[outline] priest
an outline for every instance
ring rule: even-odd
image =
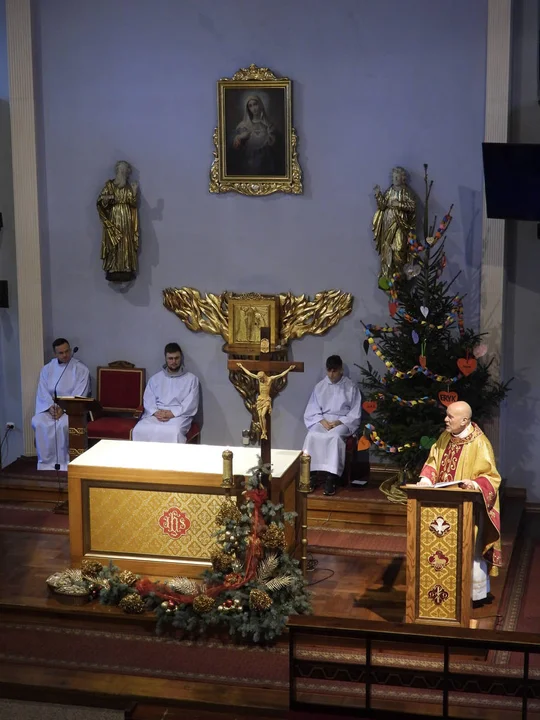
[[[446,429],[432,447],[428,458],[421,471],[419,485],[436,485],[443,482],[460,481],[461,487],[480,490],[482,499],[481,508],[475,528],[475,554],[473,568],[473,600],[477,605],[489,601],[490,577],[498,574],[498,569],[502,564],[500,534],[499,488],[501,479],[497,470],[492,446],[482,430],[471,420],[472,414],[471,408],[466,402],[458,401],[448,406],[445,421]]]
[[[174,342],[165,346],[165,362],[161,371],[151,377],[145,390],[143,399],[144,413],[132,432],[132,439],[136,441],[147,441],[177,443],[186,443],[186,436],[199,407],[199,380],[195,375],[184,370],[182,350],[179,345]]]
[[[88,368],[80,361],[74,357],[69,342],[64,338],[57,338],[53,343],[54,358],[41,369],[37,390],[35,414],[31,421],[34,430],[38,457],[37,470],[59,470],[66,471],[69,460],[69,448],[68,417],[55,401],[57,397],[66,396],[87,397],[90,391],[90,377]]]
[[[355,433],[360,424],[361,414],[361,395],[356,384],[343,375],[343,364],[340,355],[331,355],[326,362],[326,377],[315,386],[310,398],[304,414],[304,421],[308,432],[303,448],[311,457],[311,471],[323,474],[325,482],[324,495],[334,495],[337,481],[343,472],[345,463],[345,442],[347,437]]]

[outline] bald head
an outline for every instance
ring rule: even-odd
[[[448,406],[445,421],[446,430],[452,434],[457,435],[467,428],[471,420],[472,414],[472,410],[469,404],[463,401],[458,401]]]

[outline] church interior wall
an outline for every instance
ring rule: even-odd
[[[274,407],[273,446],[299,449],[305,435],[301,417],[312,387],[321,376],[326,355],[341,353],[354,380],[359,376],[355,364],[364,362],[362,322],[387,322],[387,298],[377,287],[378,260],[372,240],[373,185],[389,186],[391,167],[401,164],[411,172],[411,186],[420,196],[423,191],[423,163],[428,163],[434,184],[431,209],[440,219],[452,202],[455,216],[447,237],[448,277],[462,269],[456,288],[467,292],[466,323],[478,328],[482,190],[481,144],[484,125],[487,0],[454,2],[369,0],[276,0],[270,6],[261,0],[95,0],[91,3],[51,0],[37,5],[38,154],[45,207],[41,217],[46,345],[57,335],[67,336],[95,377],[96,365],[127,358],[151,374],[160,367],[164,343],[177,339],[184,349],[187,367],[201,379],[204,414],[203,443],[238,444],[250,418],[229,380],[220,337],[193,333],[161,305],[164,287],[189,285],[205,292],[314,293],[335,287],[354,294],[354,312],[323,338],[308,337],[292,344],[294,358],[305,362],[305,374],[295,374]],[[216,124],[216,82],[253,62],[293,80],[293,121],[299,137],[299,158],[304,174],[304,195],[251,198],[235,194],[215,195],[208,193],[208,175],[212,157],[212,133]],[[139,276],[128,290],[108,285],[99,258],[101,227],[94,203],[118,159],[128,159],[141,186],[141,247]]]
[[[527,488],[528,500],[540,503],[540,478],[538,470],[540,466],[540,365],[538,361],[538,343],[540,323],[540,273],[540,246],[536,222],[508,222],[507,243],[507,292],[505,316],[505,333],[504,372],[507,377],[513,377],[512,388],[503,416],[506,449],[504,471],[514,485]],[[538,75],[539,42],[538,37],[539,10],[537,0],[514,0],[512,86],[510,129],[510,142],[540,143],[540,113]]]
[[[19,347],[17,305],[17,288],[12,178],[11,163],[11,138],[9,104],[9,89],[7,55],[7,40],[5,18],[5,0],[0,0],[0,209],[4,226],[0,233],[0,280],[8,280],[8,290],[9,308],[0,308],[0,436],[4,437],[6,422],[13,422],[16,429],[11,432],[0,453],[4,467],[17,458],[22,452],[22,441],[21,378],[19,363]]]

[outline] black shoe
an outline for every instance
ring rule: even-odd
[[[481,599],[473,601],[472,605],[474,610],[482,607],[486,605],[492,604],[495,598],[494,597],[489,591],[487,595],[487,596]]]
[[[336,490],[335,489],[335,484],[336,476],[330,473],[328,473],[326,477],[325,483],[324,496],[331,496],[335,495]]]

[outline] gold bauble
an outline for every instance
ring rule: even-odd
[[[88,559],[84,559],[81,563],[81,569],[83,574],[89,576],[96,577],[103,568],[102,564],[96,561]]]
[[[214,606],[214,599],[204,594],[200,594],[194,598],[193,603],[193,608],[196,613],[203,614],[209,612]]]
[[[254,610],[258,611],[262,611],[266,610],[271,606],[273,601],[267,593],[261,590],[257,589],[253,589],[250,593],[249,600],[250,607]]]
[[[128,570],[123,570],[118,574],[118,579],[120,583],[125,584],[129,586],[133,584],[137,581],[138,578],[139,577],[132,572]]]
[[[218,548],[213,551],[210,558],[213,566],[213,569],[217,572],[224,572],[230,569],[235,559],[235,557],[226,553]]]
[[[126,613],[132,614],[136,614],[144,612],[145,608],[145,604],[141,597],[137,594],[133,593],[127,595],[120,601],[118,606]]]
[[[241,513],[236,504],[231,501],[226,501],[222,503],[222,504],[216,516],[215,521],[216,525],[223,525],[230,521],[237,523],[241,521]]]
[[[272,523],[262,530],[260,535],[260,539],[263,546],[268,549],[279,549],[284,550],[286,547],[286,542],[285,533],[283,529],[279,527],[274,523]]]

